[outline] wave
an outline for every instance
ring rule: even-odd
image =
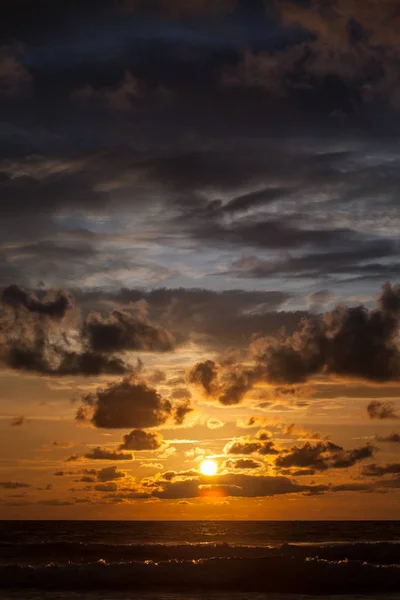
[[[115,563],[99,562],[87,564],[51,564],[44,566],[24,566],[12,565],[0,567],[0,586],[10,588],[37,588],[41,590],[63,590],[86,591],[101,589],[123,590],[182,591],[227,591],[317,594],[334,594],[380,592],[397,592],[400,587],[400,566],[380,566],[358,561],[340,561],[336,562],[313,558],[303,559],[280,556],[271,556],[263,558],[218,558],[186,561],[174,560],[158,562],[148,561],[142,562],[134,561]]]
[[[84,564],[102,560],[109,562],[147,561],[189,560],[236,558],[294,558],[299,560],[320,559],[335,562],[348,560],[365,562],[376,565],[387,565],[400,564],[400,543],[390,542],[364,542],[303,545],[285,544],[275,547],[209,543],[168,545],[162,544],[115,544],[68,542],[44,542],[38,543],[16,544],[0,543],[0,564],[39,565],[51,562]]]

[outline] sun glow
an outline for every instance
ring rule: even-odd
[[[200,471],[203,475],[208,476],[212,476],[216,474],[217,470],[217,464],[214,460],[210,459],[206,459],[201,463],[200,467]]]

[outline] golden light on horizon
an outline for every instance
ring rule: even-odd
[[[217,472],[218,468],[217,464],[214,460],[210,459],[205,459],[200,465],[200,471],[203,475],[208,476],[214,476]]]

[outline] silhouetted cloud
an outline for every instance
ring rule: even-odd
[[[116,480],[125,478],[126,473],[118,470],[116,466],[110,466],[112,467],[107,467],[100,469],[97,473],[97,479],[102,482],[108,482]]]
[[[108,318],[103,318],[101,315],[96,313],[89,315],[84,324],[84,334],[87,338],[91,349],[96,352],[105,353],[127,351],[156,351],[161,352],[173,350],[174,342],[174,338],[168,331],[149,322],[145,311],[143,310],[136,316],[124,311],[115,309]]]
[[[158,450],[165,445],[162,435],[155,432],[149,432],[137,429],[123,436],[123,443],[119,447],[124,450],[145,451],[151,451]]]
[[[387,401],[385,402],[377,400],[372,400],[367,407],[368,416],[372,419],[377,419],[381,420],[388,419],[398,419],[398,416],[395,411],[395,404],[391,401]]]
[[[123,461],[132,460],[133,458],[132,453],[121,452],[104,448],[99,447],[95,447],[85,454],[84,457],[89,460],[108,460]]]
[[[229,454],[246,455],[250,454],[271,455],[279,455],[279,450],[272,439],[267,439],[270,437],[265,433],[261,433],[261,435],[258,434],[257,439],[246,437],[234,439],[226,444],[223,450],[225,454]]]
[[[54,294],[48,293],[41,299],[34,292],[28,292],[17,286],[13,285],[3,289],[1,296],[1,305],[3,309],[0,316],[0,358],[9,368],[56,376],[76,375],[123,374],[132,369],[118,356],[108,356],[94,352],[85,346],[73,330],[69,315],[74,311],[71,296],[62,290]]]
[[[29,419],[28,419],[23,416],[19,416],[12,419],[11,424],[12,427],[20,427],[24,425],[29,422]]]
[[[175,405],[157,393],[155,389],[148,387],[146,383],[137,381],[135,376],[110,385],[105,388],[99,388],[96,393],[87,395],[82,398],[82,406],[77,410],[76,420],[90,420],[96,427],[109,429],[128,428],[140,429],[159,426],[163,424],[170,418],[177,420],[177,414],[182,421],[190,409],[186,402],[182,408],[179,404]]]
[[[17,310],[20,308],[24,308],[30,312],[45,315],[55,319],[61,319],[66,315],[67,311],[73,307],[72,300],[68,293],[62,290],[56,292],[53,299],[48,299],[40,300],[34,292],[28,292],[17,285],[10,285],[2,290],[1,295],[1,301],[5,304],[10,306]]]
[[[387,435],[377,435],[376,438],[377,441],[385,443],[393,443],[397,444],[400,443],[400,434],[395,432],[392,433]]]
[[[188,479],[157,482],[157,488],[152,492],[152,496],[164,499],[171,499],[204,497],[216,495],[223,496],[246,497],[266,497],[289,494],[320,494],[327,490],[327,486],[319,485],[302,485],[285,477],[256,476],[230,473],[213,478],[213,482],[204,478],[192,476]]]
[[[229,469],[233,468],[234,469],[258,469],[262,467],[262,463],[259,462],[252,459],[239,459],[235,460],[228,460],[224,462],[223,467]]]
[[[8,490],[17,489],[27,488],[31,487],[30,484],[29,484],[22,482],[5,481],[1,481],[0,483],[0,487],[1,487]]]
[[[189,383],[199,386],[205,395],[216,398],[223,404],[236,404],[242,401],[247,393],[258,383],[290,384],[303,382],[316,374],[325,373],[375,381],[397,381],[400,377],[400,354],[397,342],[397,336],[400,313],[400,286],[392,286],[389,282],[383,286],[376,310],[368,310],[364,306],[350,307],[340,306],[320,317],[304,319],[297,331],[288,336],[258,338],[251,344],[249,354],[254,364],[235,364],[231,362],[219,365],[210,360],[194,365],[187,375]],[[371,407],[373,418],[379,418],[377,414],[383,414],[385,418],[394,418],[394,413],[389,404],[383,407],[380,401],[373,401]]]
[[[381,477],[389,474],[392,475],[400,475],[400,463],[392,463],[383,466],[375,464],[371,464],[365,467],[362,472],[363,476],[376,477]]]
[[[314,444],[308,442],[300,447],[295,446],[285,453],[281,455],[276,459],[275,463],[278,468],[290,468],[294,467],[305,468],[309,468],[319,471],[324,471],[330,469],[340,469],[352,467],[359,462],[370,458],[374,456],[376,449],[372,445],[368,445],[350,450],[346,450],[342,447],[330,442],[322,442]]]

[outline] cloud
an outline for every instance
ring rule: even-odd
[[[62,290],[56,292],[53,299],[48,299],[40,300],[34,292],[29,292],[14,284],[3,289],[1,293],[1,300],[4,304],[8,305],[16,310],[23,308],[30,312],[48,316],[54,319],[61,319],[65,317],[67,312],[73,308],[72,300],[69,294]]]
[[[315,107],[319,111],[325,110],[328,114],[335,114],[335,110],[350,117],[358,110],[382,98],[394,108],[398,108],[399,82],[394,73],[399,64],[400,56],[396,21],[397,7],[395,0],[384,2],[373,1],[361,6],[357,2],[342,0],[329,0],[323,4],[318,0],[303,2],[285,1],[274,4],[284,27],[301,27],[303,35],[297,43],[260,52],[246,51],[240,64],[226,69],[223,80],[226,85],[261,89],[271,98],[281,99],[293,106],[301,106],[301,101]],[[327,93],[329,84],[334,92],[328,98]]]
[[[386,419],[397,419],[399,418],[395,410],[395,405],[392,401],[388,401],[384,402],[377,400],[372,400],[367,407],[367,411],[370,418],[373,419],[385,420]]]
[[[52,444],[54,447],[61,448],[69,448],[75,445],[75,443],[74,442],[66,441],[56,441],[58,440],[54,441],[53,440]]]
[[[163,499],[177,499],[213,496],[256,497],[269,497],[288,494],[317,494],[322,493],[328,489],[325,485],[302,485],[285,477],[256,476],[230,473],[213,478],[212,484],[207,480],[198,477],[176,481],[158,482],[157,488],[152,492],[152,496]]]
[[[272,439],[267,439],[267,435],[263,432],[259,437],[259,439],[253,439],[249,437],[244,437],[235,439],[225,445],[223,452],[226,454],[233,454],[246,455],[250,454],[271,455],[279,455],[279,451]]]
[[[102,460],[121,461],[132,460],[133,458],[132,453],[118,452],[117,451],[99,447],[95,447],[84,455],[85,458],[89,460]]]
[[[392,463],[384,466],[373,464],[371,464],[365,467],[362,472],[363,475],[369,477],[381,477],[387,475],[387,474],[396,475],[400,474],[400,463]]]
[[[210,418],[207,422],[207,427],[210,429],[218,429],[224,427],[225,423],[224,423],[218,419]]]
[[[400,434],[398,433],[393,432],[393,433],[386,435],[377,435],[376,438],[377,441],[385,443],[393,443],[397,444],[400,443]]]
[[[75,462],[80,460],[81,458],[81,456],[75,453],[75,454],[72,455],[65,459],[65,462]]]
[[[0,487],[1,487],[8,490],[13,489],[30,488],[30,484],[25,483],[21,482],[5,481],[1,481],[3,482],[0,482]]]
[[[275,462],[277,468],[289,468],[296,467],[308,469],[309,468],[319,471],[324,471],[330,469],[338,469],[349,468],[359,462],[370,458],[374,456],[376,450],[373,446],[368,445],[350,450],[346,450],[342,447],[330,442],[321,442],[314,444],[308,442],[300,447],[295,446],[285,453],[279,456]]]
[[[230,469],[230,468],[237,469],[258,469],[262,467],[262,463],[259,462],[252,459],[239,459],[235,460],[228,460],[224,462],[223,467]]]
[[[117,486],[115,483],[111,482],[112,483],[98,484],[94,486],[94,491],[104,492],[104,493],[117,491]]]
[[[149,432],[137,429],[123,436],[123,443],[119,447],[124,450],[145,451],[154,451],[163,448],[165,445],[162,435],[156,432]]]
[[[73,325],[75,310],[70,295],[62,290],[54,293],[48,292],[40,299],[36,293],[26,291],[14,284],[3,289],[1,293],[0,316],[0,358],[5,365],[12,369],[30,371],[53,376],[82,375],[86,376],[104,374],[123,374],[132,369],[118,356],[108,356],[94,352],[83,344],[79,331],[74,330]]]
[[[87,338],[91,349],[95,352],[105,353],[127,351],[164,352],[173,350],[174,344],[174,338],[168,331],[148,321],[146,315],[143,311],[137,316],[125,311],[115,309],[108,318],[103,318],[99,313],[90,314],[84,324],[84,334]]]
[[[183,425],[186,419],[187,415],[194,411],[192,407],[191,408],[190,400],[185,400],[175,404],[172,410],[173,418],[176,425]]]
[[[71,99],[75,102],[82,104],[95,105],[118,111],[130,111],[138,100],[142,98],[146,95],[146,90],[142,83],[127,70],[124,75],[124,79],[115,88],[101,88],[95,89],[92,85],[87,85],[74,91],[71,95]]]
[[[125,478],[126,473],[118,470],[116,466],[107,467],[100,469],[97,473],[97,479],[102,482],[110,482],[116,480]]]
[[[12,427],[20,427],[24,425],[29,422],[29,419],[27,419],[23,416],[19,416],[12,419],[11,424]]]
[[[33,79],[29,72],[11,55],[10,56],[7,52],[5,47],[0,48],[0,95],[13,98],[27,95],[31,87]]]
[[[198,15],[208,16],[225,14],[233,10],[237,4],[237,0],[218,0],[216,3],[215,0],[191,0],[189,3],[184,0],[120,0],[118,3],[122,10],[128,11],[137,10],[143,10],[151,12],[158,12],[165,16],[172,18],[192,17]]]
[[[201,388],[203,392],[207,396],[217,398],[220,403],[226,406],[239,404],[253,387],[257,380],[257,376],[254,370],[245,367],[241,365],[225,365],[222,368],[213,361],[208,360],[195,365],[188,371],[188,382]]]
[[[187,376],[189,382],[200,387],[205,395],[217,398],[221,404],[236,404],[242,401],[248,392],[258,383],[291,384],[304,382],[313,376],[323,373],[367,380],[376,382],[395,381],[400,379],[400,356],[397,337],[400,313],[400,287],[387,283],[382,287],[377,309],[369,310],[363,306],[349,307],[339,306],[334,310],[319,317],[304,319],[297,330],[291,335],[283,335],[256,339],[249,348],[249,355],[254,364],[237,364],[227,363],[219,365],[210,360],[194,365]],[[381,402],[372,402],[372,413],[378,415]],[[383,415],[393,415],[391,408],[387,406],[383,411]]]
[[[176,421],[177,415],[180,419],[182,410],[184,413],[183,418],[190,408],[185,403],[183,410],[180,405],[174,405],[168,400],[163,398],[152,388],[148,387],[146,383],[137,381],[135,377],[131,377],[103,388],[99,388],[96,393],[85,395],[82,400],[82,406],[77,410],[76,420],[90,420],[96,427],[108,429],[129,428],[138,429],[161,426],[172,416]]]

